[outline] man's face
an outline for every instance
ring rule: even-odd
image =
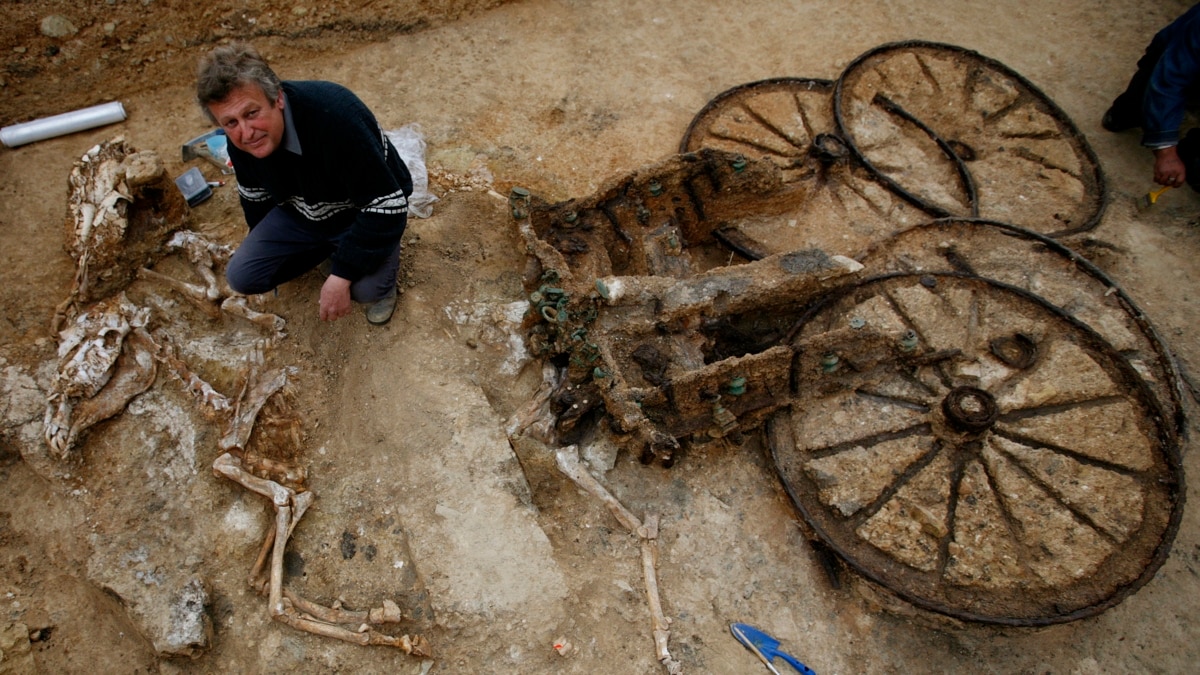
[[[257,84],[242,84],[232,90],[224,100],[208,104],[208,109],[234,146],[258,158],[265,158],[281,145],[285,127],[283,95],[281,91],[274,101],[269,100]]]

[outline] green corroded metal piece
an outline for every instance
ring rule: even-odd
[[[727,387],[727,391],[730,395],[739,396],[743,395],[746,390],[747,381],[745,377],[738,376],[731,379]]]

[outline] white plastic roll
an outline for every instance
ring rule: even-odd
[[[126,114],[121,102],[111,102],[58,115],[0,128],[0,142],[10,148],[79,131],[122,121],[126,119]]]

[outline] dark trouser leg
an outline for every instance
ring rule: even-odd
[[[1146,49],[1144,54],[1137,64],[1137,69],[1124,92],[1115,99],[1105,116],[1106,128],[1110,128],[1109,119],[1113,129],[1120,130],[1142,126],[1142,105],[1144,94],[1153,70],[1164,52],[1166,45],[1156,36]]]
[[[227,281],[232,289],[242,294],[257,294],[269,291],[281,284],[296,278],[315,267],[332,253],[336,244],[326,232],[288,210],[276,207],[250,231],[230,260],[226,270]]]
[[[1178,155],[1185,165],[1186,175],[1186,181],[1192,189],[1200,192],[1200,129],[1190,129],[1177,146]]]
[[[364,303],[372,303],[385,297],[396,289],[400,261],[401,245],[398,244],[393,252],[381,266],[374,272],[352,283],[351,288],[351,297],[355,302]]]
[[[343,233],[330,234],[327,228],[307,220],[286,209],[276,207],[255,227],[250,231],[230,260],[226,270],[226,277],[231,288],[239,293],[248,294],[264,293],[313,269],[334,252]],[[385,297],[395,286],[399,268],[400,246],[395,249],[378,269],[351,284],[351,297],[355,302],[370,303]]]

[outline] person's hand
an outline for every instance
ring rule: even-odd
[[[319,303],[320,309],[320,319],[326,321],[332,321],[348,315],[352,309],[350,290],[351,281],[331,274],[326,280],[321,290]]]
[[[1160,185],[1175,187],[1182,186],[1186,179],[1186,167],[1179,157],[1176,146],[1172,146],[1154,150],[1155,159],[1154,172],[1154,181]]]

